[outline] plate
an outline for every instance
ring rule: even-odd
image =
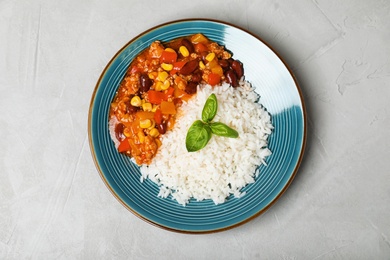
[[[156,26],[137,36],[118,51],[105,68],[98,81],[92,96],[89,112],[88,132],[92,156],[102,179],[114,196],[128,209],[137,216],[150,223],[168,230],[187,233],[206,233],[226,230],[247,222],[263,213],[278,200],[288,187],[295,176],[302,158],[306,139],[306,114],[300,89],[289,68],[270,46],[253,34],[241,28],[221,21],[197,19],[175,21]],[[260,173],[253,184],[248,185],[242,190],[247,192],[240,200],[231,196],[224,204],[216,205],[210,200],[198,202],[192,200],[185,208],[172,199],[164,199],[157,197],[159,190],[156,184],[148,179],[141,183],[139,167],[127,157],[117,152],[110,138],[108,127],[108,117],[110,104],[129,65],[136,55],[156,40],[164,41],[201,32],[210,39],[217,42],[233,52],[233,57],[243,62],[246,78],[256,88],[256,92],[261,96],[260,101],[270,113],[274,129],[269,138],[269,147],[273,154],[266,158],[267,166],[260,166]]]

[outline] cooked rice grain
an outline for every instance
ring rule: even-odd
[[[259,97],[254,91],[249,83],[242,81],[240,87],[232,88],[227,84],[214,88],[208,85],[200,86],[196,95],[179,109],[179,116],[172,131],[166,133],[162,138],[162,146],[150,165],[141,166],[142,180],[148,178],[159,185],[160,189],[158,196],[165,198],[171,195],[179,204],[186,205],[192,197],[198,201],[211,198],[216,205],[225,202],[227,197],[232,194],[237,198],[245,195],[239,191],[247,185],[254,182],[257,167],[265,162],[265,158],[272,153],[267,147],[267,139],[273,129],[269,113],[257,102]],[[202,110],[206,100],[212,93],[216,94],[218,102],[218,111],[213,121],[220,121],[235,129],[239,134],[239,138],[229,138],[213,135],[206,147],[196,152],[187,152],[185,142],[187,132],[192,123],[196,120],[201,119]]]

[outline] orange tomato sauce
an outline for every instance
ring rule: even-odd
[[[161,136],[174,127],[178,108],[184,102],[188,101],[196,92],[199,84],[209,84],[213,86],[219,85],[223,82],[227,82],[234,87],[238,87],[238,82],[243,75],[243,64],[237,60],[232,59],[232,54],[222,46],[210,40],[202,34],[195,34],[165,43],[158,41],[153,42],[150,46],[139,54],[131,63],[125,75],[111,104],[109,113],[110,119],[115,116],[118,122],[115,127],[115,136],[119,143],[118,151],[134,158],[138,165],[149,164],[156,154],[161,144]]]

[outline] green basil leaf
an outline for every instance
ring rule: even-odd
[[[210,127],[213,134],[220,136],[232,138],[237,138],[239,134],[238,133],[237,131],[224,124],[220,122],[213,122],[215,123],[210,123]]]
[[[188,152],[194,152],[199,150],[205,147],[209,141],[212,135],[212,132],[209,125],[204,123],[200,120],[197,120],[192,124],[187,133],[186,138],[186,147]]]
[[[215,116],[217,112],[217,107],[218,107],[216,95],[214,93],[210,95],[206,101],[204,107],[202,111],[202,120],[205,122],[210,122]]]

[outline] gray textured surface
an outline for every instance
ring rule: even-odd
[[[0,5],[0,173],[0,259],[291,259],[390,259],[390,163],[389,112],[390,84],[390,1],[329,1],[325,0],[305,1],[156,1],[21,1],[1,0]],[[221,233],[197,236],[172,233],[155,227],[135,217],[118,202],[104,185],[93,163],[89,148],[87,133],[87,121],[90,98],[100,73],[116,51],[132,38],[150,27],[167,21],[192,17],[220,19],[240,26],[258,35],[274,47],[291,67],[301,85],[308,112],[308,136],[306,153],[301,167],[292,185],[277,203],[263,215],[240,227]]]

